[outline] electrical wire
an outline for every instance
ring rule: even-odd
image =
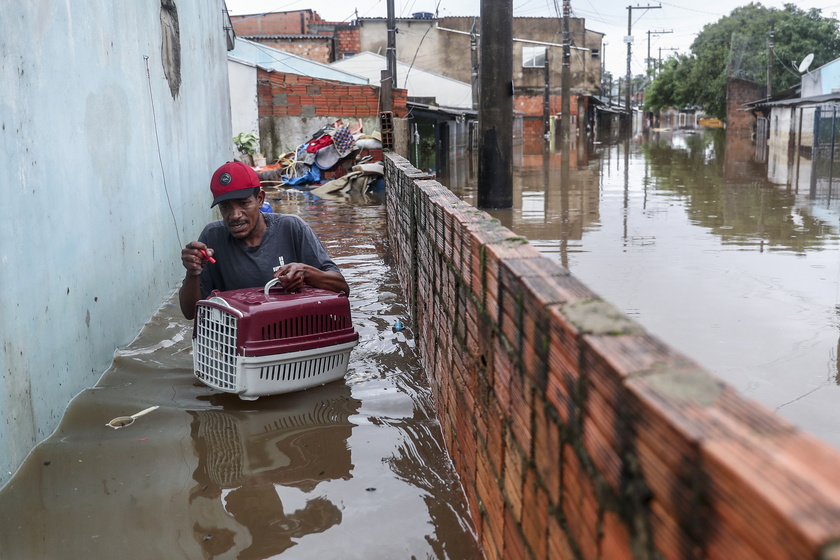
[[[180,236],[177,221],[171,201],[167,185],[161,150],[153,96],[150,75],[150,71],[148,62],[149,56],[144,54],[144,59],[148,85],[155,135],[156,142],[159,161],[165,194],[173,221],[179,246],[183,246]]]
[[[405,88],[408,89],[408,78],[411,71],[415,63],[418,54],[424,40],[431,29],[432,25],[430,24],[421,38],[413,57],[411,64],[406,72],[406,76],[404,82]],[[440,6],[441,0],[438,0],[435,10],[438,11]]]

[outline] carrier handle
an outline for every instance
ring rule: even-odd
[[[272,279],[268,281],[265,285],[264,290],[264,295],[269,295],[269,290],[274,286],[279,283],[280,283],[280,279],[278,278],[272,278]]]

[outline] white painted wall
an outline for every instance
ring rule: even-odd
[[[35,0],[6,3],[0,13],[3,33],[0,63],[0,144],[3,202],[0,206],[0,328],[3,343],[0,352],[0,483],[5,483],[32,447],[54,430],[72,396],[94,384],[111,363],[114,350],[129,343],[152,314],[179,285],[183,272],[179,257],[181,244],[195,238],[211,215],[207,187],[212,171],[231,156],[231,124],[222,0],[176,0],[180,27],[181,91],[174,99],[161,65],[161,2]]]
[[[774,107],[771,112],[770,123],[770,131],[768,141],[768,180],[777,184],[787,184],[790,180],[790,172],[788,151],[791,127],[794,126],[794,132],[796,129],[793,120],[796,108],[786,107]]]
[[[840,87],[840,59],[837,59],[814,70],[810,70],[802,75],[801,80],[801,93],[800,97],[805,98],[829,94],[836,88]]]
[[[228,58],[229,87],[231,102],[231,119],[233,136],[238,134],[251,132],[259,136],[258,95],[257,90],[257,69],[255,64],[249,62]],[[231,144],[233,151],[236,148]]]

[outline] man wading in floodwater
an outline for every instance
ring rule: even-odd
[[[222,220],[207,224],[197,240],[187,244],[181,254],[182,263],[186,270],[186,275],[179,293],[180,309],[187,319],[194,319],[196,302],[207,297],[214,288],[222,291],[244,288],[262,287],[273,278],[278,278],[282,287],[292,293],[305,285],[349,294],[349,287],[338,267],[329,257],[312,229],[299,216],[260,212],[266,195],[261,189],[258,175],[252,168],[241,162],[228,162],[216,170],[211,179],[210,189],[214,197],[211,208],[219,204]]]

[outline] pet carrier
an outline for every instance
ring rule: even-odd
[[[307,287],[296,293],[289,293],[277,286],[278,280],[274,278],[262,288],[240,289],[221,292],[215,289],[207,299],[197,302],[192,343],[195,376],[202,382],[221,391],[238,394],[242,399],[251,400],[264,396],[301,390],[342,378],[347,370],[350,352],[359,340],[351,321],[349,301],[345,294]]]

